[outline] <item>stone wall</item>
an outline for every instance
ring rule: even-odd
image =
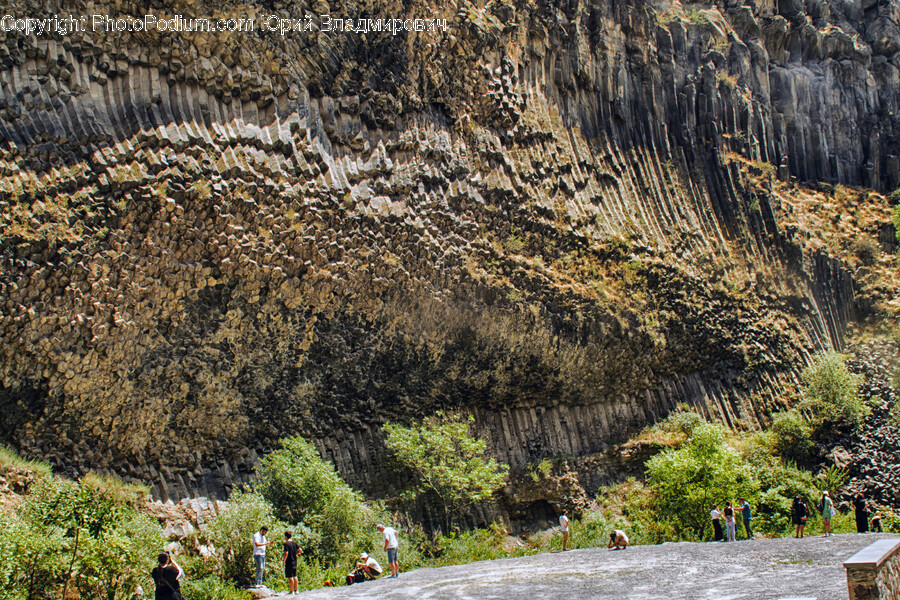
[[[387,460],[379,429],[386,420],[409,420],[443,408],[472,412],[497,457],[515,465],[567,453],[587,464],[682,401],[735,427],[757,427],[789,400],[800,368],[817,350],[841,346],[849,322],[897,310],[889,257],[878,243],[890,208],[884,197],[867,190],[800,186],[798,178],[889,190],[898,185],[898,7],[874,2],[646,3],[390,3],[204,3],[158,0],[148,8],[160,14],[243,16],[317,14],[447,17],[449,30],[391,36],[328,32],[158,35],[96,32],[46,36],[0,33],[0,440],[75,476],[95,467],[151,484],[156,498],[219,497],[252,478],[256,458],[290,433],[310,437],[353,485],[373,496],[392,496],[404,482]],[[144,15],[145,2],[65,3],[64,13]],[[15,0],[7,11],[47,17],[61,7]],[[849,242],[871,238],[876,251],[862,266]],[[582,476],[594,485],[609,475],[599,468]]]
[[[875,542],[852,557],[844,563],[847,573],[847,577],[850,600],[895,600],[900,599],[900,540],[894,539],[883,539]]]

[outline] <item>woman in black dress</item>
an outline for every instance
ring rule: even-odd
[[[808,512],[807,507],[801,496],[797,495],[794,500],[792,508],[792,521],[796,528],[795,538],[803,538],[805,525],[808,518]]]
[[[155,600],[178,600],[182,599],[180,588],[179,580],[184,576],[184,572],[166,552],[162,552],[158,556],[159,565],[151,571],[151,575],[156,586],[155,596]]]
[[[854,507],[856,524],[858,533],[864,533],[868,532],[868,512],[866,500],[864,498],[861,493],[856,495],[852,503]]]

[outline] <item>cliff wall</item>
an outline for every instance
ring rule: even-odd
[[[76,475],[94,467],[150,483],[159,498],[224,494],[251,476],[255,458],[289,433],[312,438],[352,484],[373,496],[391,496],[402,482],[386,461],[379,431],[382,422],[457,408],[473,412],[495,455],[515,466],[559,453],[581,459],[588,488],[616,476],[593,460],[682,401],[735,427],[755,427],[786,402],[810,353],[842,345],[850,322],[894,315],[898,307],[885,192],[900,186],[900,8],[896,2],[526,2],[155,2],[8,2],[10,16],[84,15],[254,18],[254,32],[88,32],[46,35],[0,30],[0,440]],[[319,17],[447,19],[447,30],[367,33],[324,31]],[[260,27],[269,15],[314,21],[312,30],[278,35]]]

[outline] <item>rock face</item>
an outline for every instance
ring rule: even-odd
[[[414,418],[442,408],[471,411],[496,456],[516,467],[556,454],[579,458],[585,482],[599,482],[596,457],[683,401],[735,427],[755,427],[797,382],[797,371],[815,350],[843,345],[848,323],[897,311],[887,200],[877,193],[900,185],[899,7],[895,2],[593,2],[384,3],[189,2],[41,3],[12,0],[9,15],[205,16],[254,20],[253,32],[117,32],[100,30],[45,34],[0,30],[0,439],[75,476],[92,467],[150,483],[157,498],[220,497],[251,477],[254,461],[287,434],[312,438],[351,484],[373,496],[391,496],[403,482],[386,459],[379,428],[386,420]],[[446,29],[398,32],[322,31],[340,18],[446,19]],[[283,35],[263,30],[271,15],[302,20],[304,30]],[[802,187],[797,180],[841,185]]]
[[[846,445],[853,449],[853,455],[844,452],[846,464],[841,464],[840,452],[832,461],[837,465],[847,468],[850,479],[842,498],[848,502],[859,492],[875,507],[895,507],[900,505],[900,492],[895,483],[900,477],[900,407],[892,378],[900,376],[900,343],[889,344],[883,341],[864,344],[853,349],[857,355],[865,357],[852,361],[850,366],[867,377],[860,394],[873,407],[873,414],[859,431],[853,433],[846,441]]]

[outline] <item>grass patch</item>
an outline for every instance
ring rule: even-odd
[[[699,26],[708,26],[712,24],[709,18],[703,11],[696,9],[692,9],[687,10],[686,15],[687,19],[692,23]]]
[[[91,471],[81,479],[81,483],[85,488],[93,490],[111,499],[117,504],[124,504],[136,507],[148,498],[150,491],[148,486],[142,484],[126,483],[116,476],[109,474],[101,474]]]
[[[723,85],[730,90],[734,90],[737,86],[737,79],[733,76],[726,72],[719,71],[716,75],[717,80],[720,85]]]
[[[52,473],[52,469],[48,463],[42,461],[25,459],[19,456],[17,453],[5,446],[0,445],[0,469],[15,468],[29,470],[33,472],[36,478],[49,477]]]

